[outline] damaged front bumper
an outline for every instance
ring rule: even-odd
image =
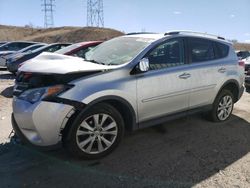
[[[17,134],[21,139],[29,142],[34,145],[41,146],[50,146],[55,145],[60,142],[62,137],[61,132],[65,126],[68,120],[75,111],[75,109],[73,106],[66,104],[44,101],[40,101],[36,103],[32,104],[26,101],[18,99],[17,97],[13,97],[13,107],[12,124],[13,128]]]

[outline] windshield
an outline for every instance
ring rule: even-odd
[[[32,45],[22,49],[17,52],[25,52],[34,50],[43,46],[45,45],[43,44],[34,44],[36,45]]]
[[[8,42],[10,43],[6,43],[0,46],[0,50],[3,51],[8,51],[6,50],[12,51],[16,51],[16,49],[17,43],[16,43]]]
[[[150,38],[132,37],[120,37],[108,41],[101,44],[95,48],[91,50],[85,54],[85,60],[106,65],[120,65],[124,63],[128,62],[133,59],[136,55],[150,43],[154,40]]]
[[[75,43],[77,44],[73,44],[71,45],[56,51],[55,53],[62,54],[68,53],[69,52],[79,47],[81,47],[81,43]]]
[[[50,46],[51,45],[46,45],[41,47],[40,47],[36,49],[32,50],[32,53],[34,53],[42,51]]]

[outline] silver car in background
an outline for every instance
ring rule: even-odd
[[[17,135],[24,140],[38,146],[49,146],[61,143],[74,155],[90,159],[99,158],[108,154],[118,145],[121,140],[125,130],[132,131],[137,129],[159,124],[171,119],[197,112],[206,111],[212,121],[221,122],[225,121],[230,117],[234,105],[240,98],[243,92],[244,72],[244,65],[239,62],[231,43],[220,37],[201,33],[178,31],[162,34],[137,34],[127,35],[110,40],[101,44],[86,54],[85,60],[73,57],[67,57],[58,54],[38,56],[22,66],[16,80],[14,91],[12,123]]]

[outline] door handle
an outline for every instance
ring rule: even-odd
[[[222,67],[223,68],[219,68],[218,71],[218,72],[223,73],[227,72],[226,71],[226,68]]]
[[[192,76],[190,75],[192,74],[186,73],[184,73],[178,76],[180,77],[178,78],[182,79],[186,79]]]

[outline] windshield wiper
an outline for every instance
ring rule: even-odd
[[[92,62],[93,63],[105,65],[105,63],[99,62],[93,59],[89,60],[85,59],[85,61]]]

